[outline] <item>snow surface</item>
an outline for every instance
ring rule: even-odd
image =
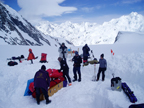
[[[52,100],[51,104],[46,105],[45,100],[41,101],[40,105],[36,105],[36,100],[30,96],[24,96],[24,94],[28,80],[34,77],[35,73],[39,70],[42,64],[39,61],[41,57],[41,53],[47,53],[47,59],[49,62],[45,64],[47,68],[51,68],[58,69],[60,68],[59,64],[57,60],[58,56],[58,48],[54,47],[46,46],[20,46],[0,45],[1,52],[0,55],[0,108],[58,108],[128,108],[128,106],[132,104],[122,90],[121,92],[118,91],[112,91],[110,85],[110,81],[112,77],[112,73],[122,78],[122,82],[126,82],[133,91],[139,101],[135,103],[144,103],[144,83],[143,85],[144,80],[143,75],[144,77],[144,37],[140,37],[143,42],[139,43],[137,40],[133,45],[132,42],[128,44],[126,43],[120,42],[116,44],[95,45],[89,46],[93,51],[95,58],[99,59],[101,53],[104,53],[108,65],[106,73],[106,77],[104,82],[100,81],[96,82],[91,81],[92,77],[94,74],[94,65],[89,65],[85,67],[81,67],[82,78],[82,82],[73,82],[72,85],[67,87],[60,90],[51,97],[50,96],[50,100]],[[30,61],[24,61],[13,67],[9,67],[7,64],[8,61],[6,59],[14,56],[18,56],[22,54],[27,58],[28,54],[28,48],[32,48],[34,55],[40,57],[36,60],[34,60],[34,64],[30,64]],[[72,58],[71,55],[68,55],[67,63],[68,63],[70,70],[70,76],[73,80],[73,63],[69,60]],[[79,47],[79,53],[82,54],[82,46],[77,47],[72,47],[73,50],[77,50]],[[112,49],[115,54],[116,55],[112,56],[110,50]],[[96,65],[96,72],[97,74],[99,65]],[[129,37],[124,38],[129,41]],[[122,34],[126,34],[123,31]]]

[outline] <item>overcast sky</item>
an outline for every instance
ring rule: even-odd
[[[4,3],[8,5],[17,11],[25,18],[29,21],[34,24],[38,22],[43,20],[47,20],[51,22],[58,23],[62,23],[66,21],[70,21],[75,23],[88,22],[101,24],[104,22],[110,21],[110,20],[114,18],[118,18],[123,15],[127,15],[131,13],[132,12],[137,12],[140,14],[144,15],[144,0],[0,0],[1,1]]]

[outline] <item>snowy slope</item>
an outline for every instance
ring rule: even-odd
[[[107,61],[108,65],[106,73],[106,78],[104,82],[100,81],[96,82],[92,82],[91,79],[94,74],[94,66],[90,65],[86,67],[81,67],[82,77],[82,82],[76,82],[72,83],[72,86],[67,87],[60,90],[50,98],[52,101],[52,103],[48,105],[45,104],[45,101],[42,101],[39,106],[36,104],[36,100],[29,96],[23,96],[27,84],[27,80],[33,78],[36,71],[43,65],[39,62],[41,53],[48,53],[47,60],[50,62],[45,64],[47,68],[60,69],[59,64],[57,60],[58,56],[58,48],[54,47],[46,46],[20,46],[0,45],[1,52],[0,55],[0,88],[1,86],[0,93],[0,108],[45,108],[49,107],[50,108],[128,108],[128,106],[132,104],[122,90],[121,92],[116,91],[112,91],[110,87],[110,81],[112,77],[112,73],[122,78],[122,82],[126,82],[133,91],[139,101],[135,103],[144,103],[144,84],[143,86],[144,78],[143,80],[144,72],[144,67],[143,69],[144,64],[143,59],[144,61],[144,42],[139,43],[137,40],[134,44],[128,43],[122,43],[120,39],[119,44],[101,45],[95,45],[89,46],[93,51],[96,58],[99,59],[101,53],[104,53]],[[24,61],[16,66],[12,67],[7,66],[7,62],[9,62],[5,60],[13,56],[18,56],[22,54],[26,57],[28,56],[28,48],[32,48],[34,55],[40,57],[36,60],[34,60],[34,64],[30,64],[30,61]],[[73,63],[67,60],[70,70],[70,76],[73,80]],[[80,55],[82,52],[82,47],[71,47],[75,50],[79,48],[80,50]],[[113,57],[110,52],[111,48],[115,54]],[[126,40],[130,40],[133,36],[131,37],[125,37]],[[96,72],[98,72],[99,65],[96,65]],[[69,54],[68,60],[72,58]],[[144,41],[144,36],[140,39]]]
[[[37,46],[46,45],[46,44],[50,46],[59,46],[59,43],[65,42],[67,46],[68,45],[70,46],[73,44],[63,39],[59,38],[53,38],[48,35],[47,36],[42,33],[39,31],[33,26],[25,19],[13,9],[7,5],[5,5],[0,2],[0,43],[1,45],[5,44],[16,45],[24,45]],[[60,39],[61,41],[58,40]]]
[[[144,41],[143,42],[144,34],[144,33],[128,32],[119,32],[115,40],[115,43],[122,44],[130,44],[139,43],[143,43]]]
[[[116,19],[112,19],[112,20],[108,22],[104,22],[102,25],[98,25],[95,23],[87,23],[89,22],[79,24],[77,23],[73,23],[69,21],[66,22],[59,25],[48,22],[39,22],[41,23],[37,25],[36,28],[46,34],[50,35],[54,37],[61,37],[66,39],[73,43],[77,46],[82,45],[83,45],[86,43],[90,45],[103,44],[113,44],[117,35],[119,31],[123,31],[140,32],[144,32],[144,16],[141,15],[136,12],[133,12],[128,15],[121,16],[120,18]]]

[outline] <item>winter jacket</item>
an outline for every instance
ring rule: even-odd
[[[90,48],[86,45],[82,48],[83,52],[83,58],[85,56],[89,56],[89,54]]]
[[[65,58],[63,57],[67,58],[67,55],[68,51],[66,46],[63,47],[62,45],[60,48],[59,46],[58,52],[60,53],[59,56],[59,57],[63,58]],[[63,56],[64,53],[64,57]]]
[[[37,72],[36,73],[34,77],[34,87],[43,88],[47,91],[48,91],[48,88],[50,84],[50,80],[48,72],[41,69]]]
[[[36,58],[35,57],[31,49],[29,49],[29,55],[27,59],[27,60],[31,60]]]
[[[61,60],[60,62],[60,66],[62,67],[59,69],[64,71],[69,69],[69,68],[65,60]]]
[[[77,55],[79,56],[74,56],[72,60],[73,62],[74,60],[74,62],[73,66],[76,67],[80,67],[81,65],[80,64],[82,63],[82,59],[81,56]]]
[[[99,62],[97,62],[101,65],[98,66],[101,68],[107,68],[107,63],[106,59],[102,58],[104,59],[99,59]]]

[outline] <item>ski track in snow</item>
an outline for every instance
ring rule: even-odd
[[[39,61],[41,57],[41,53],[45,51],[48,55],[47,54],[47,59],[49,62],[45,64],[47,68],[59,69],[60,68],[59,64],[57,60],[58,56],[57,49],[53,49],[47,46],[41,47],[32,47],[33,52],[35,55],[40,57],[36,60],[34,60],[34,64],[30,64],[30,61],[24,61],[13,67],[7,66],[6,58],[10,58],[12,56],[19,56],[22,52],[26,58],[28,55],[28,51],[29,47],[23,47],[23,48],[16,46],[4,46],[0,46],[1,49],[3,49],[0,55],[0,87],[1,85],[0,94],[0,108],[45,108],[49,107],[50,108],[128,108],[128,106],[132,104],[122,90],[121,92],[116,91],[112,91],[110,85],[110,81],[112,77],[112,73],[122,78],[122,82],[126,82],[129,86],[136,96],[139,101],[135,103],[144,103],[144,87],[143,82],[144,70],[143,68],[144,64],[143,59],[144,61],[144,51],[136,46],[132,48],[137,47],[137,50],[133,52],[132,50],[126,51],[132,47],[128,45],[124,47],[121,45],[106,45],[90,46],[94,53],[96,58],[99,59],[100,54],[104,52],[108,65],[106,73],[106,77],[104,82],[101,81],[101,75],[99,81],[95,82],[91,81],[94,74],[94,65],[89,65],[81,68],[82,78],[82,82],[73,82],[72,85],[61,89],[51,97],[52,103],[48,105],[45,104],[45,100],[40,103],[40,105],[36,105],[36,100],[30,96],[23,96],[25,91],[28,80],[34,77],[35,73],[39,70],[42,64]],[[73,80],[73,62],[69,61],[72,57],[69,54],[67,62],[69,66],[69,71],[71,79]],[[111,48],[113,48],[115,53],[114,57],[111,56],[110,51]],[[96,72],[97,74],[99,65],[97,63],[96,68]],[[79,47],[74,47],[73,49],[77,49]],[[81,47],[79,46],[81,54]],[[6,52],[13,50],[12,52]]]

